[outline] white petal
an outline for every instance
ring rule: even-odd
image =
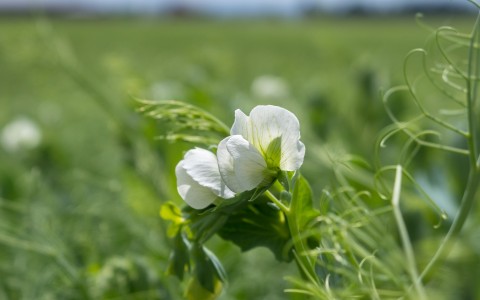
[[[191,178],[184,168],[184,159],[177,164],[175,171],[177,180],[177,188],[178,192],[184,201],[190,206],[195,209],[202,209],[210,205],[216,200],[217,196],[209,188],[202,186],[197,182]]]
[[[194,180],[200,185],[204,187],[210,188],[213,193],[222,198],[231,198],[235,195],[225,184],[222,179],[220,174],[216,155],[210,151],[199,148],[191,149],[185,154],[184,159],[183,167],[191,178]]]
[[[293,171],[299,169],[303,162],[305,151],[305,147],[300,141],[300,127],[299,122],[295,115],[286,109],[276,106],[268,105],[266,106],[257,106],[251,111],[249,119],[247,132],[247,139],[250,143],[254,144],[266,159],[269,166],[274,166],[286,171]]]
[[[265,180],[267,172],[267,166],[263,157],[253,145],[239,135],[234,135],[229,137],[226,143],[226,147],[233,160],[233,166],[236,185],[232,188],[239,189],[235,192],[240,192],[250,190],[256,187]]]
[[[241,192],[243,191],[240,185],[237,180],[234,169],[234,163],[232,155],[229,152],[227,148],[227,142],[232,137],[227,137],[220,142],[217,148],[217,155],[219,170],[222,178],[225,183],[232,191],[237,192]]]
[[[297,143],[285,143],[282,147],[282,154],[280,162],[280,169],[286,171],[294,171],[299,169],[303,163],[305,154],[305,147],[302,142],[298,141]]]
[[[235,119],[230,132],[232,136],[233,135],[241,135],[247,140],[249,140],[248,135],[249,137],[249,117],[244,114],[240,109],[236,109],[238,110],[235,110]]]

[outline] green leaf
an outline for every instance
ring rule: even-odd
[[[176,224],[180,224],[184,221],[183,220],[180,209],[172,202],[166,202],[161,206],[160,211],[160,215],[162,219],[169,221],[171,221]]]
[[[329,191],[330,190],[324,189],[322,192],[321,199],[320,197],[319,204],[319,213],[322,214],[327,214],[328,210],[329,210],[331,201],[333,201],[332,196]]]
[[[183,279],[185,271],[188,271],[190,268],[190,256],[189,254],[190,244],[183,234],[180,231],[176,236],[174,242],[174,246],[173,250],[169,259],[169,264],[167,268],[167,274],[177,276],[181,280]]]
[[[200,244],[204,243],[222,227],[232,213],[247,206],[247,202],[250,202],[254,200],[264,193],[269,186],[266,186],[242,193],[232,199],[224,200],[216,206],[207,208],[203,210],[196,210],[190,207],[185,207],[184,210],[185,218],[190,221],[189,227],[192,231],[195,237],[195,241]]]
[[[294,182],[294,186],[292,194],[292,200],[290,210],[291,217],[290,220],[295,222],[297,227],[300,232],[303,232],[306,227],[307,223],[320,214],[313,206],[312,195],[312,191],[310,186],[307,180],[303,176],[299,175]]]
[[[228,215],[223,213],[220,211],[214,211],[199,215],[195,215],[190,226],[191,230],[192,228],[194,238],[196,242],[201,244],[206,242],[211,237],[218,232],[228,219]]]
[[[203,249],[205,253],[205,254],[211,262],[218,278],[219,279],[223,282],[226,282],[227,280],[227,274],[223,266],[219,260],[214,254],[214,253],[204,247]]]
[[[192,248],[192,254],[193,260],[195,264],[194,275],[197,279],[201,286],[211,293],[216,293],[217,281],[226,282],[226,273],[223,267],[217,257],[210,251],[204,247],[198,244],[194,244]]]
[[[214,300],[218,298],[222,290],[222,282],[219,280],[215,280],[214,285],[214,290],[213,292],[206,289],[201,284],[199,278],[193,276],[190,280],[186,289],[185,296],[185,300]]]
[[[314,258],[308,256],[307,252],[319,244],[317,238],[314,236],[310,235],[308,224],[320,214],[313,206],[312,195],[312,191],[310,186],[306,179],[302,176],[298,175],[295,180],[292,195],[292,199],[290,209],[288,216],[289,227],[293,238],[293,242],[296,253],[297,262],[301,265],[305,273],[303,275],[307,278],[310,276],[316,279],[315,270],[315,263]]]
[[[183,218],[180,210],[174,203],[170,202],[166,202],[161,206],[160,211],[160,217],[165,220],[171,222],[167,230],[167,234],[169,237],[173,237],[177,234],[185,220]]]
[[[291,251],[284,251],[285,247],[289,247],[290,236],[287,224],[283,213],[277,209],[272,208],[265,197],[261,196],[255,202],[250,202],[245,206],[234,211],[227,220],[223,227],[218,232],[219,236],[234,243],[240,247],[243,252],[256,247],[267,247],[275,256],[278,261],[292,261]]]

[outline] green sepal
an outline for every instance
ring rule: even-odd
[[[299,174],[299,172],[295,171],[280,171],[277,179],[280,184],[281,184],[285,191],[290,192],[293,187],[294,187],[295,181]]]
[[[274,181],[271,182],[271,183],[265,186],[259,187],[255,189],[253,194],[251,195],[249,200],[247,201],[252,202],[256,200],[256,199],[262,195],[273,185]]]
[[[280,171],[277,179],[278,181],[283,187],[287,192],[290,191],[290,179],[287,172],[285,171]]]

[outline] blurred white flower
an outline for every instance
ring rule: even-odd
[[[236,196],[225,184],[222,179],[218,167],[217,158],[214,153],[204,149],[196,148],[188,151],[184,156],[184,159],[179,162],[176,167],[177,187],[178,192],[184,201],[190,206],[196,209],[202,209],[215,202],[218,197],[226,199]]]
[[[251,86],[251,90],[254,96],[258,98],[267,99],[273,99],[284,98],[288,96],[288,88],[286,82],[282,78],[269,75],[264,75],[256,78],[253,82]]]
[[[24,149],[32,149],[36,147],[40,144],[42,138],[40,129],[38,127],[34,122],[27,118],[23,117],[20,117],[9,123],[3,128],[0,139],[3,147],[6,151],[13,152]]]
[[[296,171],[303,163],[305,151],[305,146],[300,140],[300,127],[299,122],[295,115],[286,109],[268,104],[267,106],[257,106],[250,112],[250,116],[245,115],[241,110],[235,110],[235,121],[231,129],[231,135],[220,142],[217,152],[219,170],[223,180],[229,189],[237,193],[253,189],[261,184],[267,184],[275,178],[280,170],[285,171]]]

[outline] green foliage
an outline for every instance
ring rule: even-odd
[[[477,199],[478,171],[468,176],[474,152],[470,138],[478,139],[466,122],[468,100],[479,110],[476,94],[478,73],[478,29],[472,35],[459,33],[472,24],[470,16],[450,20],[429,18],[429,23],[455,23],[458,31],[446,27],[434,32],[424,50],[410,53],[405,71],[401,73],[404,54],[423,43],[425,33],[409,19],[329,19],[302,21],[250,21],[102,20],[60,20],[0,19],[0,128],[21,115],[34,121],[43,134],[39,147],[11,153],[0,147],[0,299],[89,299],[93,298],[158,299],[300,299],[304,296],[319,299],[383,299],[414,298],[411,278],[389,200],[394,180],[391,166],[400,163],[405,166],[400,205],[420,273],[425,269],[453,222],[456,226],[450,239],[458,243],[447,247],[451,255],[442,254],[422,281],[431,299],[476,299],[480,293],[475,280],[479,262],[478,209],[465,199]],[[212,145],[229,132],[223,122],[230,122],[234,108],[249,108],[260,103],[273,103],[298,111],[307,154],[300,178],[284,173],[270,190],[276,204],[260,189],[229,205],[198,212],[180,208],[172,171],[186,145],[166,143],[162,139]],[[288,84],[284,98],[264,99],[250,91],[252,81],[264,73],[279,76]],[[406,86],[384,93],[388,113],[384,113],[377,89],[401,83],[407,77]],[[470,215],[467,223],[452,220],[459,207]],[[390,123],[389,114],[394,124],[379,138],[377,155],[373,150],[379,130]],[[295,258],[300,276],[285,262],[279,264],[274,258],[285,261]],[[289,275],[288,294],[282,294],[284,273]],[[439,224],[442,214],[431,206],[439,206],[450,218]],[[359,165],[344,152],[364,156]],[[230,285],[225,284],[220,260],[230,277]],[[132,112],[139,108],[150,114],[148,119]],[[180,99],[185,101],[156,102],[161,99]],[[169,278],[164,270],[185,280]],[[132,101],[132,97],[156,101]],[[301,233],[293,240],[290,232]],[[267,247],[268,251],[259,252],[258,247]],[[250,252],[240,254],[237,247]],[[469,192],[461,196],[467,185]]]
[[[217,210],[203,212],[194,218],[194,224],[203,219],[201,230],[193,230],[193,238],[205,242],[205,231],[208,238],[219,231],[221,237],[239,244],[243,250],[266,245],[274,252],[279,260],[285,259],[285,254],[292,255],[297,264],[302,279],[289,278],[295,287],[286,292],[322,299],[351,298],[356,297],[376,299],[400,298],[426,299],[431,292],[426,288],[431,270],[451,248],[452,240],[463,226],[471,209],[478,187],[478,162],[476,125],[477,121],[475,60],[477,27],[475,28],[468,46],[470,50],[466,72],[462,73],[461,67],[455,64],[438,40],[439,30],[436,34],[436,43],[446,64],[442,72],[442,83],[466,96],[466,102],[459,101],[447,91],[440,88],[440,94],[446,97],[444,112],[437,115],[424,105],[416,89],[407,72],[410,56],[418,51],[428,58],[427,52],[423,50],[412,51],[407,57],[404,69],[405,86],[392,89],[385,94],[384,101],[387,105],[387,113],[394,123],[381,138],[378,147],[384,148],[387,140],[392,139],[400,134],[406,134],[400,147],[399,164],[395,167],[382,165],[381,151],[377,151],[378,167],[377,174],[370,174],[373,180],[372,186],[355,187],[343,176],[344,171],[334,170],[339,187],[329,192],[332,205],[322,205],[324,215],[314,209],[311,189],[306,180],[297,173],[293,174],[283,173],[278,174],[278,181],[264,191],[267,203],[266,208],[277,207],[277,215],[285,219],[285,236],[293,248],[284,247],[284,241],[278,243],[268,239],[256,239],[256,235],[277,236],[279,231],[268,225],[277,223],[275,217],[272,221],[258,209],[242,210],[238,205],[230,205],[229,214],[218,215],[210,220],[219,211],[225,211],[221,204]],[[411,174],[403,169],[401,164],[408,166],[415,161],[417,154],[422,147],[468,156],[470,164],[468,179],[458,213],[438,249],[430,257],[423,271],[419,272],[414,248],[400,205],[400,197],[404,197],[402,180],[403,176],[408,178],[432,207],[439,211],[442,219],[447,217]],[[397,91],[407,91],[415,104],[417,111],[413,110],[407,113],[407,121],[401,121],[388,105],[388,99]],[[430,136],[441,137],[446,131],[465,138],[465,148],[429,141]],[[459,114],[458,127],[441,114],[449,114],[450,104],[463,106],[466,112]],[[391,205],[380,205],[378,209],[367,205],[374,197],[391,200]],[[466,88],[461,88],[449,80],[450,72],[457,72],[457,79],[463,77]],[[210,292],[214,291],[213,278],[200,284]],[[384,175],[390,170],[396,170],[394,179]],[[431,84],[436,82],[431,74],[426,77]],[[229,220],[233,225],[234,230],[230,229]],[[258,203],[261,198],[257,198],[253,203]],[[284,255],[279,257],[278,250]],[[391,226],[382,226],[386,222]],[[394,182],[393,187],[387,183]]]
[[[184,222],[180,209],[173,203],[171,202],[167,202],[162,205],[160,209],[160,216],[162,219],[170,222],[170,225],[167,231],[168,236],[171,237],[176,236],[179,231],[181,230],[181,226]]]
[[[290,261],[292,257],[290,241],[290,235],[285,217],[279,209],[271,206],[265,197],[261,197],[253,202],[246,203],[246,205],[232,213],[222,228],[218,232],[219,236],[226,240],[228,240],[240,247],[242,251],[246,251],[256,247],[267,247],[275,256],[278,261]]]
[[[159,121],[159,131],[163,134],[158,136],[159,138],[174,142],[182,141],[200,144],[209,145],[214,144],[229,133],[229,128],[212,115],[195,106],[183,102],[171,100],[159,101],[153,101],[139,100],[141,106],[138,110],[146,116]]]
[[[309,224],[313,219],[319,215],[319,213],[314,207],[313,196],[312,191],[310,185],[306,179],[298,173],[293,177],[293,189],[291,197],[292,197],[292,203],[290,207],[290,212],[293,217],[290,221],[295,223],[295,227],[297,228],[299,232],[303,232],[307,228]]]
[[[225,282],[226,280],[226,274],[223,267],[214,254],[204,247],[202,245],[194,244],[192,248],[192,256],[195,263],[194,276],[201,286],[211,293],[215,293],[217,289],[218,281]]]
[[[276,207],[269,205],[268,198],[261,196],[269,187],[269,186],[246,192],[241,194],[235,198],[227,201],[223,204],[213,208],[207,208],[201,211],[186,207],[181,218],[177,214],[177,209],[170,204],[165,204],[161,210],[161,216],[176,225],[178,229],[172,251],[168,272],[182,279],[185,271],[190,269],[190,264],[194,264],[193,275],[201,286],[209,292],[214,293],[216,288],[216,280],[225,281],[223,267],[213,254],[203,246],[213,235],[217,234],[224,239],[232,242],[238,246],[244,251],[257,247],[267,247],[274,254],[278,261],[288,261],[292,260],[291,243],[291,238],[285,215]]]
[[[290,208],[288,215],[288,221],[293,243],[295,247],[295,254],[303,276],[316,283],[315,262],[316,258],[308,253],[311,250],[319,246],[319,241],[322,237],[320,236],[316,237],[309,229],[310,223],[319,216],[319,212],[313,208],[313,197],[310,185],[303,176],[298,173],[293,176],[291,186],[293,186],[292,198]]]
[[[185,272],[190,272],[190,259],[189,252],[191,247],[189,242],[182,232],[178,232],[175,237],[172,251],[169,260],[169,264],[166,271],[168,275],[173,275],[177,277],[181,280],[183,280]]]
[[[156,299],[168,296],[159,289],[160,283],[153,272],[146,265],[146,263],[138,259],[132,259],[117,257],[113,257],[105,263],[95,276],[93,287],[93,297],[99,299],[106,299],[120,297],[124,295],[130,295],[130,299]]]

